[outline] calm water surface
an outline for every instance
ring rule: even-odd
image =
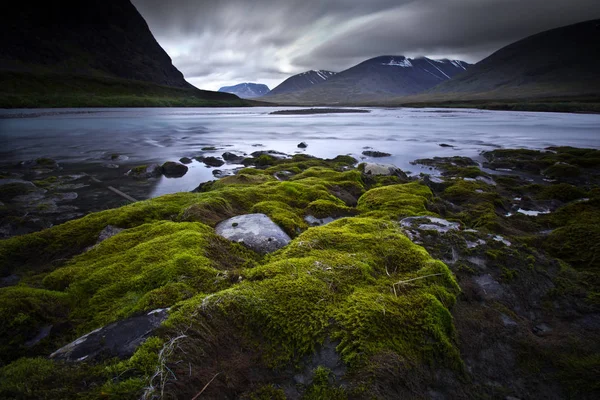
[[[285,115],[268,115],[275,108],[223,108],[201,109],[156,108],[149,109],[0,110],[0,158],[5,165],[44,156],[52,158],[64,165],[93,171],[98,176],[122,176],[131,166],[203,155],[220,156],[225,150],[245,155],[257,150],[276,150],[291,154],[301,152],[320,157],[333,157],[339,154],[349,154],[359,158],[364,147],[391,153],[392,157],[380,158],[377,162],[392,163],[403,169],[418,172],[418,168],[409,164],[413,159],[437,156],[463,155],[475,157],[485,150],[516,147],[539,149],[559,145],[600,148],[600,115],[493,111],[462,109],[371,109],[369,114]],[[212,179],[212,169],[194,161],[184,178],[171,179],[162,177],[149,186],[147,198],[171,192],[192,190],[201,182]],[[107,169],[107,156],[114,153],[125,156],[118,169]],[[298,149],[297,144],[302,141],[308,144],[307,150]],[[201,151],[208,146],[218,147],[217,151]],[[439,147],[441,143],[451,144],[453,148]],[[230,165],[219,169],[240,167]]]

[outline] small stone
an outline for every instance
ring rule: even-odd
[[[107,225],[99,234],[96,244],[98,244],[102,242],[107,239],[112,237],[123,231],[124,231],[124,229],[111,225]]]
[[[192,163],[192,159],[188,157],[181,157],[179,161],[183,164],[188,164]]]
[[[404,179],[408,179],[405,173],[394,165],[389,164],[364,163],[364,173],[367,175],[375,175],[390,176],[395,175],[400,177]]]
[[[151,164],[149,165],[144,165],[133,168],[126,173],[126,175],[138,179],[145,179],[162,176],[162,169],[160,165],[156,164]]]
[[[117,164],[110,163],[106,163],[102,165],[104,166],[103,167],[111,169],[117,169],[121,167]]]
[[[308,145],[304,142],[302,142],[298,144],[297,147],[300,148],[304,149],[308,147]]]
[[[553,330],[551,327],[544,323],[543,323],[536,325],[532,330],[535,335],[542,337],[550,335]]]
[[[455,147],[455,146],[444,143],[439,144],[440,147],[448,148],[452,148]]]

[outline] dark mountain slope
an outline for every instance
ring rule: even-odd
[[[226,86],[222,87],[217,91],[234,94],[242,98],[253,98],[263,96],[269,93],[269,89],[267,85],[262,84],[250,83],[243,83],[231,86]]]
[[[201,101],[240,102],[235,96],[199,90],[186,82],[181,72],[174,67],[170,58],[155,40],[145,21],[129,0],[118,0],[106,1],[96,0],[84,1],[63,0],[54,2],[26,3],[16,3],[10,12],[4,12],[0,18],[0,31],[2,39],[2,51],[0,55],[0,96],[2,103],[23,101],[32,105],[52,99],[60,103],[87,99],[91,96],[108,100],[109,97],[142,96],[156,99],[158,95],[165,98],[184,97]]]
[[[394,96],[415,94],[426,90],[442,82],[467,69],[470,65],[461,61],[439,60],[433,60],[426,58],[409,59],[403,56],[382,56],[367,60],[353,67],[339,73],[321,84],[312,86],[304,90],[290,93],[279,96],[270,96],[264,100],[286,103],[308,103],[323,104],[346,103],[386,99]]]
[[[593,20],[543,32],[521,40],[503,48],[475,65],[463,74],[434,88],[425,95],[422,99],[501,99],[591,95],[600,95],[600,75],[599,71],[600,59],[600,20]]]
[[[323,70],[311,70],[292,76],[270,91],[268,95],[272,96],[299,91],[324,82],[337,74],[335,72]]]

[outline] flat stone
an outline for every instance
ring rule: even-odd
[[[215,228],[217,234],[229,240],[243,244],[253,250],[260,253],[265,254],[275,251],[288,244],[291,240],[289,236],[265,214],[248,214],[234,217],[220,222]]]
[[[158,309],[142,315],[128,318],[108,325],[90,332],[52,353],[49,358],[73,362],[87,361],[113,357],[126,358],[131,356],[135,351],[161,324],[168,317],[168,309]]]

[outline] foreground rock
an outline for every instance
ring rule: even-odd
[[[287,245],[291,240],[289,236],[265,214],[248,214],[231,218],[221,222],[215,228],[217,234],[229,240],[240,243],[259,253],[264,254],[273,252]]]
[[[407,179],[406,175],[403,171],[392,164],[365,163],[363,171],[366,175],[381,176],[391,176],[395,175]]]
[[[79,338],[51,354],[50,358],[74,362],[97,360],[114,357],[123,358],[131,356],[135,351],[160,325],[168,316],[168,309],[157,309],[146,314],[125,319],[95,330]]]
[[[181,177],[185,175],[188,171],[188,167],[182,164],[174,162],[169,161],[164,163],[161,168],[163,174],[167,177]]]

